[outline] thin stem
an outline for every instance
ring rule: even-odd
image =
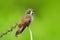
[[[1,32],[0,38],[7,34],[8,33],[12,31],[14,30],[12,29],[15,29],[17,25],[17,22],[16,24],[11,27],[11,28],[6,31],[2,33]]]
[[[32,33],[31,29],[29,27],[30,36],[30,40],[33,40]]]

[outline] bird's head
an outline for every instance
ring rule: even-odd
[[[26,13],[32,15],[34,14],[34,10],[32,9],[28,9]]]

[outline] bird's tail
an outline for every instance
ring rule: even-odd
[[[14,30],[13,29],[15,29],[17,25],[17,22],[15,25],[11,27],[11,29],[9,29],[5,32],[0,34],[0,38],[7,34],[8,33]]]
[[[22,27],[18,29],[15,35],[16,37],[20,36],[18,35],[21,34],[24,30],[26,27],[27,26],[22,26]]]

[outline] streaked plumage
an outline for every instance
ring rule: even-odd
[[[26,13],[22,19],[21,18],[19,25],[18,23],[18,28],[19,28],[17,32],[16,31],[16,36],[18,36],[21,32],[22,34],[23,30],[27,27],[25,26],[29,27],[30,24],[33,19],[33,10],[32,9],[28,9]]]

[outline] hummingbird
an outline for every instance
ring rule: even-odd
[[[29,27],[32,21],[33,21],[33,17],[34,11],[33,9],[28,9],[25,14],[22,18],[18,24],[18,28],[19,28],[16,33],[16,37],[17,36],[23,32],[26,27],[28,27],[29,30],[31,28]]]

